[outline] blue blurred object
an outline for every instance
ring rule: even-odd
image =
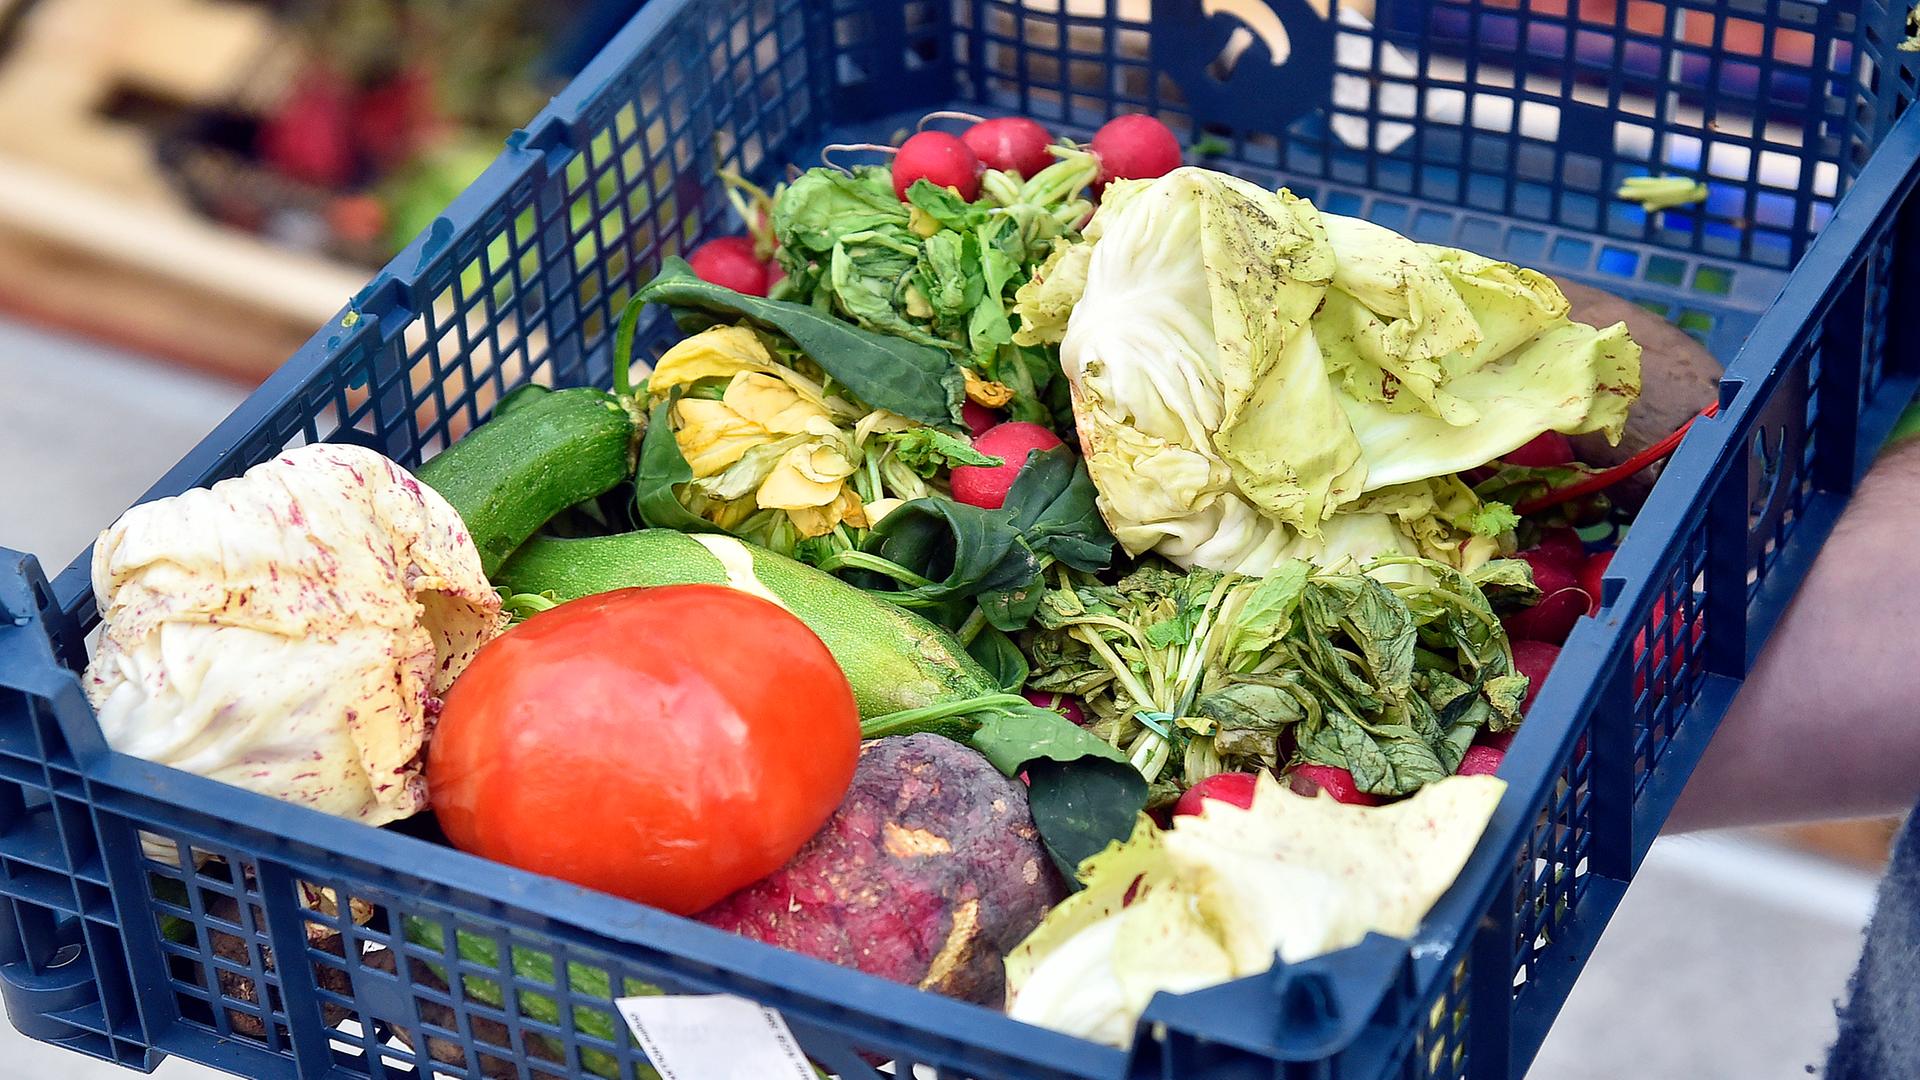
[[[554,44],[544,61],[548,74],[567,79],[578,73],[640,8],[645,0],[576,0],[579,10],[569,23],[565,34]]]
[[[1411,942],[1383,939],[1194,994],[1156,997],[1128,1050],[1105,1048],[463,854],[437,844],[429,821],[377,831],[110,752],[76,682],[96,614],[85,555],[49,583],[31,558],[8,552],[0,565],[0,986],[14,1023],[33,1037],[143,1069],[172,1054],[265,1080],[413,1076],[652,1076],[612,1011],[616,988],[739,993],[779,1010],[820,1068],[844,1078],[921,1075],[1029,1080],[1504,1078],[1522,1074],[1700,754],[1866,465],[1920,382],[1920,330],[1890,315],[1893,297],[1920,295],[1920,128],[1911,55],[1894,52],[1905,14],[1872,0],[1767,6],[1766,56],[1712,51],[1626,25],[1623,5],[1559,14],[1479,0],[1381,0],[1378,27],[1344,12],[1326,24],[1308,3],[1262,5],[1073,3],[651,0],[388,269],[147,495],[154,499],[239,473],[293,443],[351,439],[415,464],[478,423],[517,385],[605,384],[614,323],[636,284],[704,238],[736,230],[717,172],[726,167],[768,183],[833,141],[886,140],[931,108],[1026,114],[1079,137],[1116,112],[1154,111],[1186,139],[1225,147],[1210,163],[1408,233],[1596,283],[1661,312],[1729,360],[1716,417],[1692,426],[1604,578],[1601,612],[1576,628],[1501,769],[1509,787],[1475,856]],[[1706,204],[1649,215],[1611,195],[1626,175],[1700,174],[1714,191]],[[1745,0],[1701,0],[1672,19],[1763,20]],[[676,334],[657,310],[641,323],[636,347],[655,357]],[[178,849],[177,861],[149,859],[142,836]]]

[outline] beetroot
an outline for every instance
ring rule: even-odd
[[[1517,729],[1511,728],[1505,731],[1499,732],[1483,730],[1477,735],[1474,741],[1474,745],[1491,747],[1504,753],[1510,746],[1517,733]]]
[[[1337,766],[1304,763],[1295,766],[1285,774],[1291,788],[1297,794],[1310,795],[1323,791],[1342,803],[1367,806],[1379,806],[1382,800],[1376,795],[1360,790],[1350,771]]]
[[[841,807],[785,867],[695,916],[699,921],[773,945],[957,998],[998,1006],[1004,998],[1003,958],[1066,893],[1032,823],[1025,788],[1002,775],[979,753],[943,737],[925,733],[866,742],[851,785]]]
[[[1561,651],[1559,646],[1543,641],[1521,639],[1511,642],[1515,670],[1530,680],[1521,708],[1523,717],[1531,706]]]
[[[960,466],[953,469],[951,475],[951,489],[953,500],[964,504],[990,509],[1000,509],[1031,450],[1050,450],[1063,444],[1057,435],[1040,425],[1021,421],[1010,421],[996,426],[973,441],[974,449],[983,454],[1003,459],[1001,466]]]
[[[1218,800],[1244,809],[1252,806],[1258,777],[1255,773],[1231,772],[1216,774],[1202,779],[1183,793],[1173,807],[1173,816],[1191,816],[1201,814],[1204,802],[1210,800]]]
[[[1532,569],[1535,582],[1544,596],[1535,606],[1509,614],[1504,620],[1508,632],[1514,638],[1549,642],[1557,645],[1564,642],[1576,622],[1589,608],[1589,598],[1571,570],[1541,555],[1538,549],[1518,554]]]
[[[1489,745],[1477,744],[1468,747],[1455,774],[1463,776],[1492,775],[1496,773],[1505,756],[1505,750]]]
[[[1575,457],[1571,443],[1567,436],[1556,432],[1545,432],[1502,458],[1507,464],[1534,468],[1564,465],[1574,462]]]

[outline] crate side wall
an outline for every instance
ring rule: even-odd
[[[1149,110],[1167,120],[1189,145],[1277,169],[1292,183],[1313,178],[1666,249],[1781,269],[1789,267],[1830,215],[1841,188],[1850,118],[1867,94],[1856,73],[1856,19],[1851,5],[1780,0],[1691,3],[1518,3],[1513,0],[1385,0],[1370,21],[1358,7],[1280,0],[1221,9],[1195,0],[1032,4],[1009,0],[961,0],[953,5],[954,71],[964,100],[1089,130],[1117,112]],[[1710,193],[1701,204],[1652,211],[1613,194],[1627,176],[1680,176],[1707,180]]]

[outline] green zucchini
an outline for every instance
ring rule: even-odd
[[[483,571],[491,578],[511,553],[539,528],[566,508],[609,491],[632,476],[641,425],[618,397],[596,388],[574,388],[517,397],[511,406],[417,469],[415,475],[447,499],[464,521],[481,557]]]
[[[560,602],[625,587],[702,583],[724,585],[772,600],[799,618],[822,639],[850,681],[862,719],[994,695],[998,690],[989,674],[950,634],[919,616],[812,567],[728,536],[653,529],[613,536],[577,539],[533,538],[513,555],[494,581],[514,593],[550,594]],[[704,627],[689,632],[713,635],[718,647],[724,647],[725,627]]]

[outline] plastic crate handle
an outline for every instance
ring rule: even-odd
[[[59,1044],[86,1034],[60,1017],[83,1007],[100,1003],[101,991],[77,919],[56,919],[51,911],[37,904],[0,903],[0,998],[13,1025],[29,1038]],[[68,618],[55,603],[53,591],[34,556],[0,547],[0,737],[23,734],[44,744],[52,733],[33,730],[35,710],[50,714],[55,696],[78,693],[67,649],[77,646],[79,634],[55,634],[52,628]],[[0,880],[0,899],[10,898],[6,883]]]
[[[1397,1040],[1365,1037],[1369,1031],[1397,1031],[1413,1016],[1416,989],[1409,942],[1371,932],[1359,944],[1290,965],[1276,957],[1273,968],[1264,974],[1180,995],[1157,993],[1142,1016],[1127,1076],[1144,1080],[1203,1074],[1214,1044],[1230,1045],[1278,1062],[1333,1062],[1329,1080],[1378,1076]]]

